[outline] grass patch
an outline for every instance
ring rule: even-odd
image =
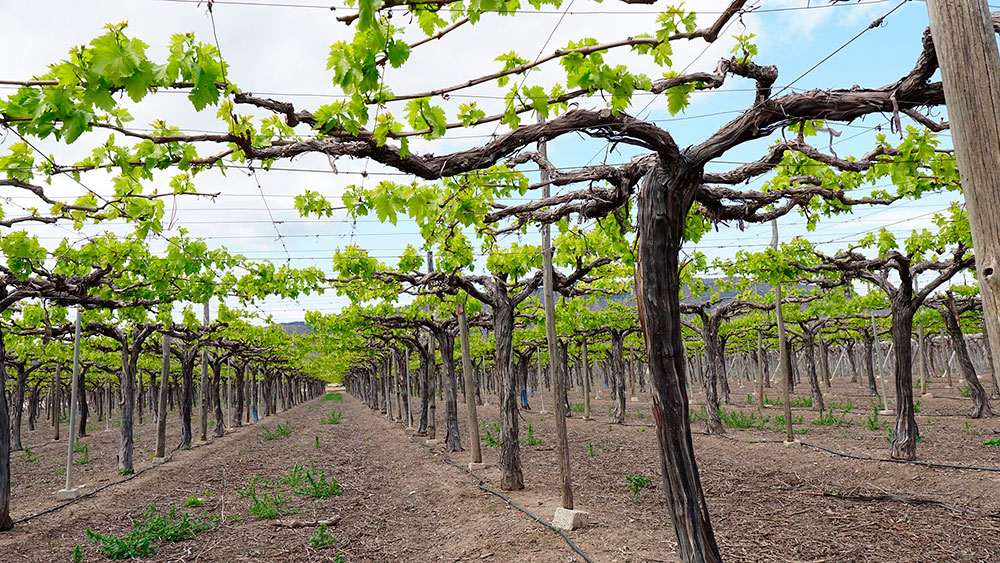
[[[966,385],[962,385],[964,386],[957,387],[957,389],[961,396],[965,398],[970,398],[971,396],[971,392],[968,386]]]
[[[791,396],[788,404],[792,407],[812,407],[813,403],[812,396],[800,397]],[[780,398],[772,398],[765,394],[764,397],[764,401],[765,405],[778,406],[784,406],[784,401]]]
[[[204,505],[204,501],[203,501],[195,494],[191,494],[186,497],[183,506],[188,507],[199,507]]]
[[[250,499],[250,512],[255,516],[262,519],[275,519],[287,512],[283,507],[287,499],[281,492],[277,491],[270,494],[257,492],[257,485],[260,481],[258,477],[254,477],[245,489],[237,493]]]
[[[849,425],[851,423],[846,420],[846,412],[838,417],[838,416],[833,413],[832,409],[828,411],[820,410],[819,416],[817,420],[812,421],[812,424],[818,426],[837,426],[837,427]]]
[[[321,418],[320,421],[321,424],[336,425],[341,423],[342,414],[336,410],[332,410],[330,414]]]
[[[316,498],[326,498],[330,496],[339,495],[341,491],[338,481],[332,477],[328,479],[324,469],[317,469],[313,463],[309,468],[297,463],[285,478],[278,483],[288,485],[294,494]]]
[[[584,403],[571,403],[570,408],[571,406],[571,412],[584,412]]]
[[[293,432],[290,429],[287,421],[283,424],[279,422],[273,431],[262,425],[263,431],[258,435],[265,440],[274,440],[281,437],[289,435]]]
[[[992,439],[994,440],[989,440],[983,441],[983,445],[986,446],[1000,446],[1000,439]]]
[[[743,429],[756,427],[759,422],[755,413],[747,413],[737,410],[729,410],[722,408],[719,411],[719,416],[724,426],[728,428],[736,428]]]
[[[217,518],[202,519],[190,517],[187,513],[178,515],[173,508],[168,514],[158,514],[155,505],[150,505],[143,513],[141,518],[132,520],[133,529],[125,535],[101,534],[88,528],[85,532],[88,539],[99,546],[100,551],[110,559],[127,559],[137,557],[147,557],[155,554],[159,542],[176,542],[194,538],[199,533],[211,530],[219,525]]]
[[[325,401],[342,402],[343,398],[341,393],[337,392],[333,393],[328,393],[324,396],[322,400]]]

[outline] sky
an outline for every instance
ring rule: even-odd
[[[211,12],[198,0],[46,0],[42,1],[0,0],[5,32],[0,37],[0,80],[24,80],[43,73],[48,64],[62,60],[70,48],[102,34],[105,23],[129,21],[128,33],[147,42],[151,59],[163,61],[171,34],[192,31],[201,42],[217,43],[229,66],[229,79],[245,91],[291,102],[299,109],[314,109],[339,95],[325,66],[331,43],[350,39],[353,31],[335,17],[354,12],[339,0],[335,6],[313,0],[290,2],[256,0],[215,2]],[[223,194],[213,200],[184,197],[168,203],[169,234],[183,227],[196,236],[250,258],[330,270],[330,257],[337,247],[355,243],[391,265],[407,244],[421,245],[415,224],[382,225],[373,217],[351,221],[340,213],[329,219],[301,218],[293,207],[293,198],[307,189],[325,194],[334,202],[350,184],[390,180],[404,183],[412,179],[366,160],[338,159],[335,174],[325,156],[311,155],[277,163],[271,171],[253,174],[238,169],[197,175],[198,191]],[[759,8],[728,25],[721,40],[708,46],[701,40],[676,42],[673,68],[679,72],[711,71],[735,44],[732,35],[754,33],[759,52],[754,61],[779,67],[775,94],[818,88],[875,87],[896,81],[913,67],[927,23],[926,5],[917,1],[904,3],[876,27],[854,38],[874,20],[896,8],[900,0],[873,0],[830,4],[822,0],[763,0],[747,2]],[[477,26],[466,26],[416,49],[404,69],[388,69],[382,79],[398,94],[457,84],[500,68],[494,57],[512,50],[529,60],[587,36],[606,42],[656,30],[655,17],[667,4],[629,5],[613,1],[566,0],[559,9],[528,10],[513,17],[485,16]],[[933,213],[947,207],[956,194],[944,194],[876,209],[860,209],[847,217],[825,221],[814,232],[806,233],[803,218],[793,214],[780,220],[781,240],[803,235],[829,252],[841,249],[883,226],[899,234],[930,226]],[[690,106],[674,117],[667,112],[665,96],[637,95],[630,113],[668,129],[682,147],[700,142],[753,103],[752,82],[730,76],[722,89],[693,94]],[[182,94],[164,92],[150,95],[138,105],[127,103],[139,129],[160,118],[189,133],[225,130],[213,107],[196,113]],[[567,135],[549,144],[549,158],[559,167],[626,162],[639,152],[622,147],[608,154],[606,143]],[[819,148],[842,155],[867,153],[879,131],[891,136],[888,115],[873,115],[850,124],[833,126],[840,136],[814,141]],[[698,249],[711,257],[730,258],[740,249],[760,250],[771,241],[769,224],[740,230],[724,226],[684,250]],[[282,322],[302,320],[305,309],[336,313],[349,301],[329,292],[292,300],[270,299],[249,309]],[[475,146],[507,129],[492,124],[452,132],[442,140],[413,142],[412,151],[442,153]],[[453,120],[456,105],[474,98],[488,114],[500,106],[503,92],[491,82],[456,94],[441,103]],[[725,170],[756,159],[780,134],[733,149],[708,169]],[[101,132],[71,146],[44,142],[43,148],[60,163],[78,160],[107,137]],[[688,0],[686,8],[700,10],[699,27],[709,26],[729,0]],[[78,235],[60,226],[27,227],[51,246]],[[607,54],[609,62],[633,62],[629,70],[657,77],[661,71],[620,51]],[[553,65],[519,80],[550,87],[563,75],[559,67]],[[72,198],[85,192],[83,187],[63,178],[51,188],[56,195]],[[111,178],[100,171],[83,176],[87,188],[107,193]],[[32,201],[18,194],[0,194],[10,212]],[[124,233],[125,225],[104,224],[86,230],[87,235],[106,229]],[[407,25],[410,19],[402,10],[394,10],[392,24]],[[602,107],[601,99],[583,100],[579,107]],[[0,151],[18,140],[9,135],[0,139]],[[0,96],[9,96],[15,89],[0,85]],[[402,121],[401,104],[389,107]],[[942,146],[950,147],[948,132],[941,134]]]

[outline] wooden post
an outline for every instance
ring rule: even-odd
[[[160,392],[158,400],[159,415],[157,421],[157,433],[156,448],[154,457],[162,459],[165,455],[165,449],[167,410],[167,403],[169,388],[170,362],[170,336],[166,334],[162,334],[162,360],[160,386]]]
[[[1000,129],[1000,58],[987,0],[956,2],[944,0],[926,0],[934,45],[941,71],[948,115],[976,256],[976,266],[991,351],[995,357],[1000,357],[1000,215],[996,211],[1000,205]]]
[[[75,320],[71,392],[68,417],[69,431],[69,439],[67,447],[67,459],[65,488],[57,493],[57,498],[74,498],[79,495],[73,487],[74,448],[76,439],[76,414],[78,398],[78,382],[80,371],[80,349],[81,327],[80,310],[77,306]]]
[[[409,429],[412,429],[413,425],[412,407],[411,406],[413,399],[412,388],[410,379],[409,358],[409,348],[406,346],[403,359],[404,365],[404,373],[407,397],[406,405],[406,415],[407,425]]]
[[[781,282],[775,284],[775,311],[778,331],[779,349],[779,364],[781,369],[782,391],[786,435],[785,444],[794,444],[795,440],[793,435],[790,401],[790,384],[791,370],[790,359],[787,345],[782,308],[782,299]],[[778,228],[776,220],[772,220],[772,235],[771,248],[776,251],[778,242]]]
[[[562,508],[573,509],[573,497],[571,480],[566,422],[566,394],[564,373],[557,359],[559,348],[556,335],[554,301],[553,251],[551,241],[550,225],[546,223],[541,226],[543,269],[543,298],[545,313],[546,339],[549,352],[549,374],[552,381],[557,444],[556,453],[560,472],[562,500]],[[541,198],[546,199],[550,196],[549,174],[545,167],[540,168],[540,178],[543,185]],[[544,159],[547,155],[546,143],[542,140],[538,145],[538,151]]]
[[[765,398],[764,383],[766,376],[766,358],[763,346],[762,333],[758,330],[758,344],[757,351],[759,374],[758,372],[757,393],[757,406],[759,410],[765,408]]]
[[[476,401],[476,397],[473,380],[471,355],[467,319],[463,304],[459,302],[457,310],[458,321],[460,333],[460,344],[461,348],[463,376],[466,390],[465,395],[469,421],[469,431],[472,444],[472,463],[481,465],[482,459]]]
[[[53,441],[60,441],[60,423],[61,399],[60,395],[61,377],[61,372],[62,364],[57,362],[55,367],[54,380],[54,386],[52,396],[52,405],[53,435]]]
[[[875,321],[874,312],[870,311],[871,320],[873,332],[873,337],[875,341],[874,346],[874,350],[876,362],[878,369],[880,387],[883,404],[883,408],[878,414],[892,414],[892,411],[889,407],[889,401],[885,391],[885,382],[884,367],[880,355],[880,349],[881,345],[878,335],[878,330]]]
[[[918,349],[920,356],[920,367],[921,371],[920,376],[920,383],[921,395],[927,395],[927,384],[926,380],[927,374],[927,357],[925,349],[926,344],[923,325],[918,328]]]

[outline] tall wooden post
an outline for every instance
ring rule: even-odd
[[[757,353],[758,365],[757,398],[757,407],[762,410],[765,406],[764,383],[766,376],[766,358],[763,345],[762,335],[760,331],[758,331],[758,338]]]
[[[56,363],[54,377],[54,386],[52,396],[52,403],[53,435],[53,440],[56,441],[60,440],[60,425],[61,403],[61,398],[60,394],[61,388],[61,363]]]
[[[167,404],[169,388],[170,362],[170,336],[166,334],[162,334],[162,360],[160,384],[160,391],[158,401],[158,406],[159,414],[157,420],[157,431],[156,448],[154,457],[162,459],[165,455],[165,450],[167,411]]]
[[[67,461],[65,486],[63,490],[57,492],[57,498],[63,499],[74,498],[79,495],[79,491],[73,487],[74,448],[76,439],[76,417],[78,398],[78,383],[80,372],[80,351],[81,325],[80,310],[77,306],[75,320],[71,392],[68,417],[69,431],[69,439],[67,447]]]
[[[573,499],[566,425],[566,393],[564,373],[557,359],[559,348],[556,335],[554,301],[553,251],[551,241],[550,225],[546,223],[541,227],[542,256],[543,260],[543,299],[545,311],[546,339],[549,352],[549,374],[552,381],[557,444],[556,454],[560,472],[561,485],[562,507],[566,509],[573,509]],[[541,167],[540,178],[542,185],[542,199],[550,197],[549,174],[545,167]],[[542,141],[538,143],[538,151],[543,158],[547,158],[546,142]]]
[[[994,356],[1000,358],[1000,214],[996,213],[1000,205],[1000,111],[1000,56],[987,0],[956,2],[944,0],[926,0],[934,45],[940,67],[954,147],[971,228],[985,321],[988,327],[989,345]]]
[[[781,369],[782,391],[786,436],[785,442],[792,445],[795,441],[792,426],[792,418],[790,404],[791,363],[786,338],[782,307],[782,288],[779,281],[775,286],[775,312],[778,331],[779,349],[779,364]],[[777,252],[778,238],[778,231],[777,220],[772,220],[772,235],[771,248]]]
[[[473,377],[473,373],[467,320],[464,305],[459,302],[457,312],[460,334],[460,342],[462,358],[463,377],[465,384],[465,393],[469,422],[469,430],[472,447],[472,463],[481,464],[482,460],[476,400]]]

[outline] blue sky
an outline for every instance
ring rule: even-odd
[[[385,179],[408,180],[367,161],[338,160],[336,176],[324,157],[309,156],[276,165],[280,170],[250,176],[238,170],[201,175],[199,189],[225,193],[214,202],[186,199],[176,202],[173,225],[247,256],[300,266],[316,265],[329,270],[329,257],[337,246],[355,243],[391,263],[407,243],[420,245],[414,224],[403,221],[394,228],[369,218],[353,223],[338,214],[331,220],[301,219],[292,208],[292,197],[308,188],[337,198],[347,184]],[[508,18],[490,17],[415,51],[412,61],[403,70],[389,70],[384,78],[398,94],[456,83],[497,69],[494,56],[512,49],[528,59],[564,46],[568,40],[591,36],[606,41],[654,30],[656,14],[665,4],[629,6],[612,1],[567,0],[560,9]],[[336,94],[324,66],[331,42],[349,38],[349,29],[333,18],[350,10],[345,7],[330,12],[325,3],[303,0],[292,6],[257,6],[217,3],[214,9],[215,28],[223,55],[232,64],[231,77],[244,90],[292,101],[300,108],[315,108]],[[1,0],[6,29],[0,47],[6,55],[0,80],[26,79],[63,57],[68,49],[100,34],[102,23],[129,20],[131,32],[149,43],[151,56],[162,60],[169,35],[193,30],[202,41],[213,41],[212,21],[202,3],[179,1],[24,2]],[[759,53],[755,61],[779,67],[778,92],[898,4],[900,0],[842,3],[832,6],[821,0],[762,0],[759,11],[731,24],[726,34],[756,33]],[[893,82],[908,72],[916,59],[927,20],[925,4],[915,1],[905,4],[823,64],[796,80],[791,89],[873,87]],[[752,102],[751,82],[730,77],[722,90],[695,94],[684,114],[668,115],[665,97],[637,96],[633,113],[656,121],[684,146],[700,142]],[[954,195],[941,195],[879,209],[862,209],[843,219],[829,221],[807,237],[833,251],[884,225],[901,233],[928,225],[934,211],[945,208]],[[134,110],[138,127],[160,117],[189,131],[223,129],[212,110],[194,114],[179,95],[156,94]],[[606,154],[603,142],[568,136],[550,144],[550,157],[561,168],[602,161],[625,162],[635,151]],[[694,246],[712,257],[729,257],[741,248],[758,249],[770,241],[770,226],[739,229],[723,227]],[[872,148],[876,126],[888,133],[888,116],[875,115],[846,126],[834,126],[841,134],[832,147],[841,156],[864,153]],[[728,37],[707,48],[702,41],[677,43],[674,69],[711,71],[734,43]],[[281,321],[301,320],[304,308],[333,312],[347,301],[329,294],[290,301],[268,301],[256,309]],[[444,140],[417,143],[418,152],[444,152],[478,144],[498,129],[491,125],[454,133]],[[712,168],[720,170],[758,158],[775,137],[746,145],[723,156]],[[105,137],[100,135],[78,146],[45,145],[60,163],[77,159]],[[708,25],[727,0],[698,0],[685,6],[705,11],[698,24]],[[806,234],[802,218],[794,214],[781,220],[782,240]],[[468,92],[488,108],[502,92],[490,83]],[[530,74],[528,83],[551,84],[562,74],[556,69]],[[93,189],[107,189],[108,179],[97,173],[83,179]],[[34,229],[41,237],[60,238],[71,234],[56,228]],[[53,189],[70,196],[82,189],[69,182],[57,182]],[[451,117],[462,96],[443,102]],[[624,53],[611,53],[608,60],[633,60]],[[823,138],[815,143],[825,151],[829,142]],[[581,107],[595,106],[600,100],[583,101]],[[633,70],[653,73],[654,68],[640,66]],[[951,145],[946,132],[941,143]],[[13,91],[0,87],[0,96]]]

